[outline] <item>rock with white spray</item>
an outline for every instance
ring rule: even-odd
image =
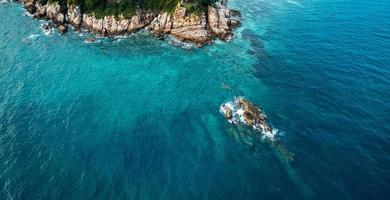
[[[258,131],[258,132],[263,138],[268,139],[271,143],[286,160],[292,161],[294,155],[290,152],[287,149],[281,141],[281,140],[276,137],[276,133],[277,131],[272,128],[267,121],[267,118],[264,112],[260,108],[256,106],[248,100],[242,97],[236,97],[233,101],[225,103],[220,106],[220,111],[222,112],[229,123],[237,124],[240,123],[247,125]]]
[[[246,99],[241,97],[236,97],[233,102],[229,102],[221,105],[220,110],[225,116],[228,121],[235,124],[239,122],[252,127],[257,130],[263,135],[268,138],[272,140],[274,139],[275,133],[271,127],[267,122],[265,113],[259,108]]]

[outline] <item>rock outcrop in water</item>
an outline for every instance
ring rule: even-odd
[[[262,136],[270,141],[287,161],[292,161],[295,155],[288,151],[280,139],[276,138],[276,131],[268,124],[266,115],[260,108],[256,106],[248,100],[241,97],[237,97],[231,102],[225,103],[220,106],[220,110],[224,115],[229,122],[234,124],[241,123],[251,127],[258,131]]]
[[[235,98],[233,102],[229,102],[221,105],[221,110],[224,114],[227,120],[232,123],[236,123],[240,122],[246,125],[250,126],[259,131],[265,136],[272,140],[274,139],[274,134],[272,129],[267,122],[265,113],[259,108],[254,105],[246,99],[241,97],[237,97],[239,98]]]
[[[157,37],[163,37],[167,35],[171,35],[180,40],[186,42],[191,42],[199,46],[210,43],[216,38],[227,40],[231,39],[233,35],[232,30],[240,25],[239,18],[239,12],[228,9],[225,0],[210,7],[201,12],[188,12],[186,8],[179,3],[172,13],[164,12],[158,13],[139,11],[131,17],[117,16],[106,16],[102,18],[98,18],[91,14],[83,13],[79,6],[71,5],[67,5],[67,9],[63,11],[58,3],[50,3],[43,5],[37,0],[22,0],[26,9],[34,18],[50,20],[56,24],[60,33],[65,33],[69,24],[76,30],[85,30],[100,36],[113,36],[130,34],[144,28],[148,29]]]

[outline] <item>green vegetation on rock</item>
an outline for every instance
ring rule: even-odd
[[[83,12],[88,13],[93,13],[98,18],[105,17],[103,16],[113,15],[117,16],[122,15],[126,17],[129,17],[135,14],[137,10],[151,11],[158,12],[162,11],[169,12],[173,11],[176,5],[180,2],[182,2],[184,7],[186,7],[189,12],[197,12],[214,3],[219,0],[170,0],[39,0],[41,4],[51,3],[58,2],[63,10],[66,10],[67,5],[76,5],[80,6]]]

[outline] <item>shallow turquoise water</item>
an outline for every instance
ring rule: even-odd
[[[243,26],[236,32],[237,37],[228,43],[218,41],[215,45],[199,49],[182,49],[151,37],[143,31],[129,38],[113,40],[106,39],[94,44],[86,44],[78,33],[44,35],[39,28],[40,22],[25,16],[21,6],[13,3],[0,4],[0,122],[0,199],[247,199],[389,199],[390,195],[390,67],[390,2],[383,0],[368,2],[360,0],[272,1],[235,0],[230,3],[243,13]],[[273,126],[279,130],[278,137],[295,156],[294,162],[286,162],[273,145],[255,136],[253,130],[228,124],[218,110],[219,105],[239,95],[246,97],[263,108]]]

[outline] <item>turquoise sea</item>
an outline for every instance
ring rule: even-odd
[[[243,12],[243,24],[236,32],[236,37],[230,42],[218,41],[213,45],[198,49],[184,49],[152,37],[147,32],[142,31],[128,38],[102,39],[95,43],[88,44],[83,41],[88,35],[70,32],[63,36],[56,33],[46,35],[39,29],[42,22],[25,15],[22,5],[1,1],[0,9],[0,199],[225,199],[390,199],[390,0],[230,0],[230,6]],[[259,137],[248,127],[229,124],[218,110],[221,104],[237,96],[243,96],[262,107],[273,127],[278,129],[277,136],[287,149],[296,156],[292,162],[287,161],[270,142]]]

